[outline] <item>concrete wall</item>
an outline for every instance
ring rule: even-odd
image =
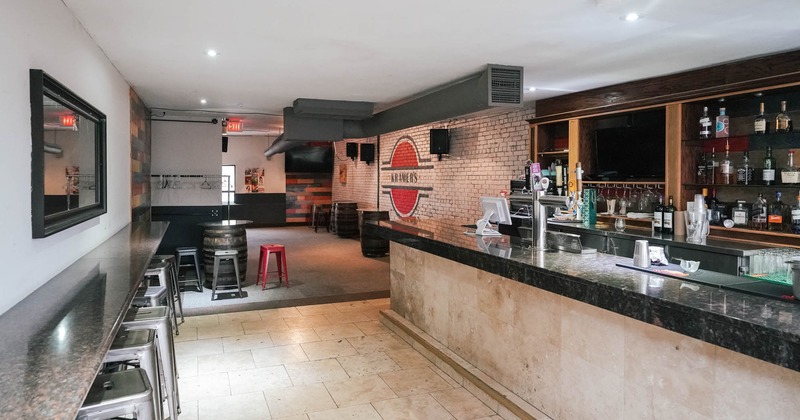
[[[0,282],[0,313],[4,312],[87,252],[115,233],[130,221],[130,116],[129,86],[62,2],[46,0],[31,0],[7,5],[0,14],[0,51],[4,52],[0,65],[0,113],[0,142],[3,146],[0,162],[5,198],[0,204],[0,213],[6,221],[0,241],[0,264],[4,269]],[[29,74],[31,67],[43,70],[107,115],[107,153],[108,213],[44,239],[32,239],[30,194],[31,186],[31,144]]]

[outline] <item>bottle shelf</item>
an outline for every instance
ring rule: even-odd
[[[537,155],[542,156],[564,156],[568,155],[569,151],[568,149],[563,149],[565,150],[548,151],[538,152]]]
[[[795,185],[783,184],[773,185],[751,184],[747,185],[739,184],[706,184],[688,183],[684,183],[683,186],[693,188],[732,188],[761,189],[800,189],[800,185]]]
[[[687,146],[702,147],[709,150],[714,145],[717,153],[724,152],[724,146],[726,139],[731,144],[731,152],[741,151],[741,147],[737,147],[734,145],[744,143],[744,147],[748,150],[752,151],[757,150],[765,150],[767,146],[771,146],[773,150],[800,148],[800,130],[787,133],[777,133],[755,134],[731,136],[727,138],[712,138],[708,139],[690,138],[681,141]]]

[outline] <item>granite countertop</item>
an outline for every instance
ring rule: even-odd
[[[751,356],[793,370],[800,371],[800,302],[776,300],[621,267],[616,263],[630,263],[631,259],[602,253],[581,255],[558,252],[540,252],[511,244],[509,236],[479,237],[463,234],[467,229],[454,222],[439,220],[396,220],[392,221],[368,221],[363,228],[364,232],[536,287]]]
[[[27,419],[74,419],[130,304],[140,281],[167,228],[167,222],[131,223],[71,265],[13,307],[0,316],[0,405],[3,409],[2,418]]]

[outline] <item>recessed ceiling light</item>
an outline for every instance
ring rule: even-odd
[[[532,87],[528,88],[528,91],[532,92],[536,91],[536,87]]]
[[[202,104],[206,104],[207,102],[207,100],[205,99],[201,99],[200,102]]]
[[[214,57],[218,55],[217,51],[212,49],[208,49],[210,50],[207,50],[206,54],[211,57]]]
[[[623,18],[627,21],[631,22],[640,19],[640,15],[638,13],[632,12],[633,13],[629,13]]]

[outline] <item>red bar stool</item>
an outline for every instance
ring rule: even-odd
[[[258,278],[262,285],[262,289],[264,291],[269,273],[277,273],[279,287],[281,283],[281,277],[285,280],[287,289],[289,287],[288,276],[288,267],[286,261],[285,245],[275,244],[266,244],[260,246],[259,265]],[[277,271],[268,271],[269,259],[270,254],[275,254],[276,257]]]

